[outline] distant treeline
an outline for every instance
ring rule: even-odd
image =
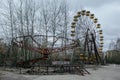
[[[116,50],[109,50],[111,51],[107,51],[107,54],[106,59],[107,63],[116,64],[120,64],[120,51]]]

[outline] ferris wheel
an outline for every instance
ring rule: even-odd
[[[90,13],[90,11],[82,10],[78,12],[76,12],[78,13],[74,16],[73,21],[71,24],[71,35],[72,39],[79,41],[81,49],[81,53],[83,54],[83,58],[85,58],[86,55],[88,57],[86,58],[90,61],[92,58],[93,56],[95,60],[98,64],[101,60],[100,54],[102,54],[103,50],[103,29],[102,31],[101,26],[98,22],[98,20],[99,19],[95,18],[94,14]]]

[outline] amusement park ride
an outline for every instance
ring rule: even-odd
[[[98,22],[98,20],[99,19],[95,18],[94,14],[91,14],[90,11],[82,10],[80,12],[76,12],[78,13],[74,16],[73,22],[71,24],[71,38],[58,37],[54,36],[48,36],[49,39],[50,37],[50,41],[52,41],[54,37],[54,40],[51,45],[48,45],[44,46],[43,48],[43,42],[40,42],[40,40],[46,40],[44,39],[46,35],[35,35],[31,36],[31,35],[17,37],[13,39],[13,42],[17,47],[22,48],[29,50],[33,52],[35,52],[39,53],[43,55],[43,57],[39,58],[31,59],[33,60],[21,61],[17,62],[17,65],[24,65],[29,63],[33,63],[33,64],[41,60],[47,60],[50,54],[62,52],[68,50],[73,50],[73,55],[76,49],[76,48],[80,47],[79,54],[80,61],[85,64],[89,63],[90,64],[98,64],[102,62],[101,53],[102,55],[103,42],[103,38],[101,26]],[[55,46],[53,45],[57,44],[55,45],[60,44],[60,40],[63,39],[67,41],[67,44],[60,46]],[[30,45],[26,45],[24,41],[25,38],[29,38],[31,40],[31,44]],[[47,44],[47,42],[45,43]]]
[[[71,28],[72,29],[71,31],[71,35],[73,38],[74,39],[79,39],[80,43],[80,45],[83,45],[84,49],[83,54],[81,54],[81,56],[83,55],[83,58],[81,59],[85,59],[85,54],[87,54],[87,60],[91,61],[91,60],[93,57],[95,61],[96,60],[97,63],[101,63],[101,59],[100,55],[102,54],[103,43],[104,45],[103,41],[103,37],[102,32],[103,32],[101,28],[101,26],[98,22],[98,19],[94,17],[94,14],[91,14],[90,11],[82,10],[83,11],[77,12],[77,13],[74,17]]]
[[[67,50],[72,49],[78,46],[78,42],[77,44],[74,40],[74,46],[71,46],[71,44],[66,45],[62,47],[57,47],[53,48],[53,46],[45,47],[41,47],[40,45],[42,44],[40,44],[33,38],[38,37],[36,38],[40,37],[41,38],[46,36],[44,35],[36,35],[32,36],[28,35],[27,36],[23,36],[15,38],[14,37],[13,43],[14,41],[14,45],[16,45],[18,47],[24,48],[28,50],[42,54],[44,56],[41,58],[33,59],[31,60],[18,62],[17,65],[22,64],[29,63],[30,62],[34,63],[39,61],[40,60],[46,60],[50,54],[55,53],[61,52]],[[31,46],[30,48],[30,46],[26,46],[23,41],[17,41],[17,39],[22,40],[24,39],[22,38],[28,38],[32,40],[33,44],[37,46],[38,47],[33,46],[35,47]],[[64,37],[59,37],[47,36],[50,38],[56,38],[56,39],[55,43],[58,39],[60,39]],[[67,37],[66,39],[68,40]],[[70,38],[69,40],[71,40]]]

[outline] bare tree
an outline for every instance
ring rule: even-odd
[[[15,37],[29,35],[33,36],[34,35],[39,33],[41,35],[45,35],[45,37],[43,38],[41,38],[41,42],[40,43],[46,47],[50,44],[50,40],[49,42],[48,39],[50,35],[58,37],[65,37],[63,38],[61,39],[61,43],[59,43],[62,47],[67,44],[67,40],[65,39],[63,39],[68,37],[67,33],[68,35],[69,17],[69,13],[68,6],[66,1],[52,0],[54,1],[47,1],[41,0],[43,1],[39,3],[39,0],[21,0],[17,1],[13,0],[8,0],[8,4],[6,4],[6,8],[3,8],[6,10],[1,13],[3,17],[3,19],[2,23],[3,29],[6,35],[6,36],[11,38],[11,40]],[[16,47],[12,47],[11,52],[10,54],[17,53],[19,52],[19,54],[14,55],[18,57],[23,57],[25,61],[31,58],[27,56],[29,55],[32,56],[35,56],[31,54],[33,53],[25,49]],[[31,40],[27,38],[24,38],[19,40],[22,41],[22,39],[25,45],[26,43],[29,47],[30,44],[32,44],[32,40]],[[54,37],[53,37],[51,46],[52,46],[53,49],[55,45],[58,39],[57,39]],[[17,51],[16,52],[12,52],[14,51],[13,48]],[[11,45],[13,45],[13,42],[11,42]],[[65,50],[65,56],[67,52]]]
[[[120,38],[118,38],[116,42],[116,50],[120,50]]]
[[[109,45],[109,50],[114,50],[116,45],[114,41],[111,41]]]

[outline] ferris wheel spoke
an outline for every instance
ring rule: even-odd
[[[82,47],[83,47],[84,51],[84,53],[89,54],[90,54],[90,53],[95,55],[96,57],[96,61],[98,62],[97,58],[98,60],[97,54],[99,54],[100,50],[99,52],[99,47],[103,47],[103,42],[100,42],[102,43],[99,42],[103,40],[103,36],[99,35],[102,34],[102,30],[100,28],[100,24],[98,24],[98,19],[94,17],[94,14],[91,14],[90,11],[83,10],[79,12],[78,11],[77,15],[75,15],[73,20],[74,22],[73,26],[72,24],[73,27],[72,28],[76,31],[72,31],[72,34],[76,34],[72,36],[77,38],[74,39],[79,39],[80,42]]]

